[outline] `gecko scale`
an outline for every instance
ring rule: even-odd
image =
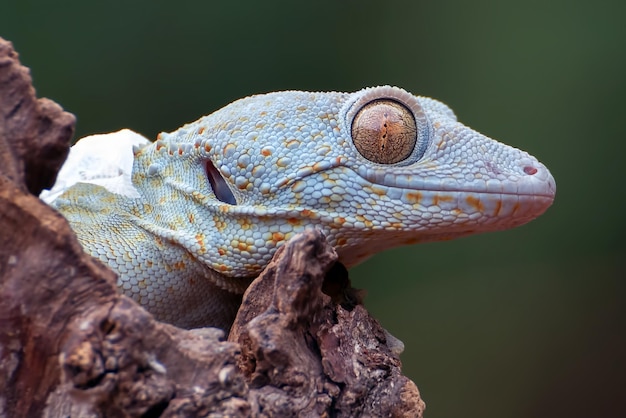
[[[306,227],[321,228],[347,268],[376,253],[397,246],[448,239],[520,226],[542,214],[553,202],[557,185],[547,168],[529,154],[489,138],[458,122],[452,110],[437,100],[413,95],[397,87],[381,86],[351,93],[284,91],[242,98],[171,133],[161,133],[153,144],[129,130],[87,138],[76,144],[47,200],[66,217],[86,251],[118,272],[118,287],[161,320],[183,327],[213,326],[228,327],[236,312],[238,296],[269,262],[277,248]],[[79,152],[82,141],[94,143],[85,156]]]

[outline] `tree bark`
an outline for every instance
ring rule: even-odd
[[[21,66],[12,45],[0,38],[0,417],[83,417],[306,416],[364,416],[421,417],[425,406],[414,383],[402,375],[397,343],[364,309],[334,251],[320,231],[310,230],[295,237],[279,250],[268,267],[249,287],[227,340],[223,331],[213,328],[185,330],[159,322],[130,299],[116,292],[116,274],[84,252],[64,218],[36,197],[43,188],[51,186],[68,150],[76,119],[48,99],[36,99],[27,68]]]

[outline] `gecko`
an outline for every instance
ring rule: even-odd
[[[378,252],[400,246],[451,239],[474,234],[517,227],[543,214],[553,202],[557,184],[547,168],[530,154],[492,139],[460,123],[451,109],[440,101],[412,94],[398,87],[378,86],[350,93],[289,91],[260,94],[241,99],[170,133],[160,133],[153,143],[129,130],[83,139],[74,146],[53,190],[42,196],[68,220],[84,249],[118,273],[118,290],[131,297],[160,320],[185,328],[208,326],[228,328],[234,317],[243,291],[266,266],[279,246],[306,228],[320,228],[348,269]],[[81,142],[98,144],[79,153]]]

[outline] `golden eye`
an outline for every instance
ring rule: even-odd
[[[367,159],[376,163],[385,164],[392,164],[404,160],[410,156],[415,146],[417,139],[417,131],[415,119],[411,111],[403,105],[393,100],[381,99],[372,101],[361,108],[353,119],[351,131],[353,141],[360,154]]]

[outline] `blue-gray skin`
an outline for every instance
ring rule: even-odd
[[[519,226],[541,215],[553,202],[556,186],[547,168],[529,154],[491,139],[459,123],[448,106],[429,98],[419,97],[395,87],[384,86],[347,93],[278,92],[241,99],[174,132],[160,134],[157,141],[134,151],[131,193],[115,193],[95,184],[77,183],[52,203],[69,221],[86,251],[104,262],[119,274],[119,289],[139,302],[159,319],[183,327],[213,326],[228,327],[234,315],[239,297],[251,279],[261,272],[280,245],[305,228],[321,228],[348,268],[383,250],[402,245],[447,239]]]

